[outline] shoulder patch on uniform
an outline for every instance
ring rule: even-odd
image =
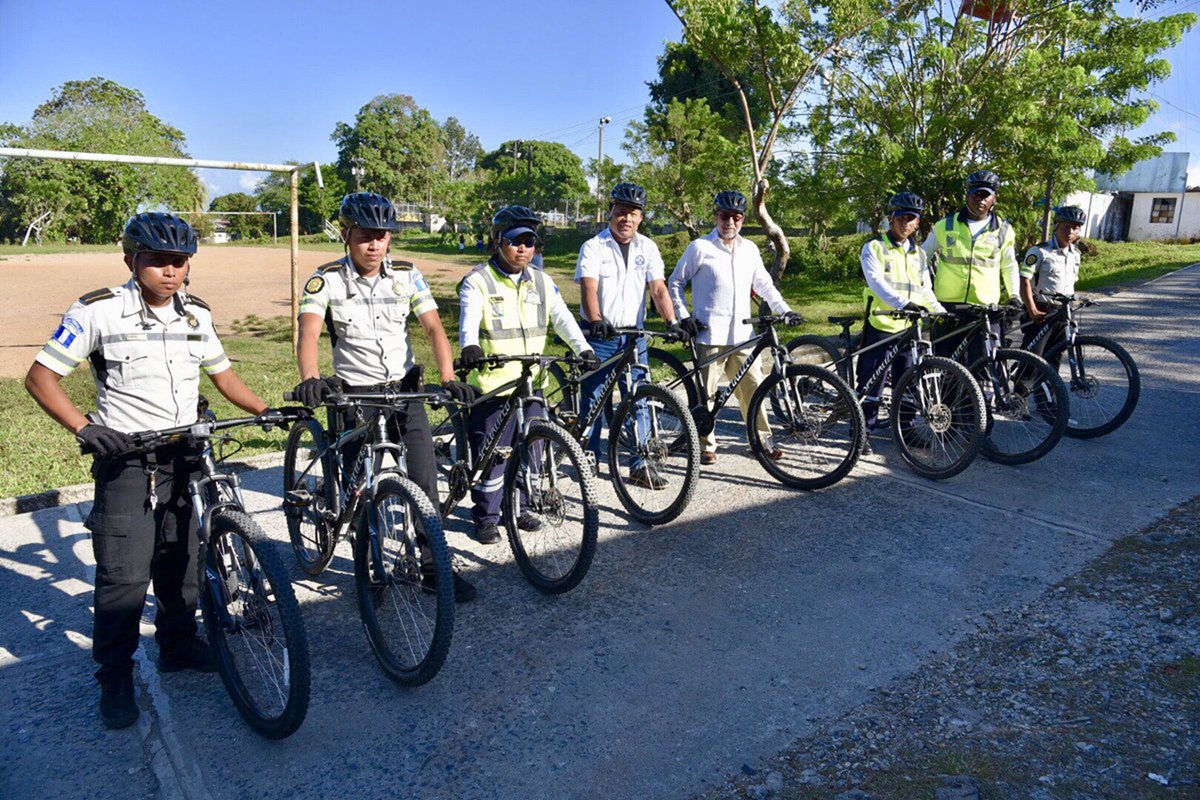
[[[1039,259],[1037,253],[1030,253],[1025,260],[1025,264],[1031,266],[1037,263]]]
[[[115,293],[110,288],[104,288],[89,292],[79,297],[79,301],[85,305],[89,305],[98,301],[114,297]]]
[[[304,293],[315,294],[321,291],[324,287],[325,283],[325,279],[318,275],[310,278],[306,283],[304,287]]]
[[[413,262],[401,260],[392,261],[392,268],[398,270],[412,270],[415,266]]]
[[[318,267],[317,273],[323,274],[341,269],[342,265],[340,261],[334,261]]]
[[[188,294],[187,303],[196,305],[206,310],[211,311],[211,307],[204,301],[198,297],[192,294]]]

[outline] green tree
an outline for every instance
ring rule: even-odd
[[[634,162],[630,172],[632,178],[647,188],[651,212],[655,218],[666,216],[682,225],[694,239],[698,236],[704,220],[711,220],[712,202],[717,191],[745,186],[747,174],[740,148],[721,134],[720,116],[702,99],[670,100],[663,115],[651,115],[648,123],[633,122],[628,128],[624,148]]]
[[[663,118],[672,100],[704,100],[717,115],[721,133],[732,140],[743,133],[745,121],[734,83],[724,76],[714,63],[688,42],[667,42],[663,54],[658,57],[658,77],[648,84],[650,99],[644,120],[649,124],[654,118]],[[757,128],[768,122],[769,109],[757,93],[748,75],[741,75],[738,82],[746,91],[752,120]]]
[[[611,190],[616,184],[631,178],[626,174],[626,165],[619,164],[608,156],[604,156],[602,160],[598,162],[596,158],[589,158],[585,167],[585,174],[590,177],[597,175],[597,168],[599,167],[598,188],[590,203],[590,209],[593,213],[598,205],[603,214],[607,209]]]
[[[0,173],[0,236],[14,237],[22,234],[29,221],[50,210],[53,214],[43,234],[52,240],[75,239],[85,242],[112,242],[118,238],[126,220],[141,208],[161,206],[184,211],[202,209],[204,194],[201,183],[193,172],[181,168],[82,162],[10,159]],[[0,128],[0,145],[11,147],[187,158],[184,133],[148,112],[142,93],[99,76],[83,81],[70,81],[56,88],[49,100],[36,108],[28,125],[6,125]]]
[[[587,200],[589,192],[581,158],[561,143],[535,140],[523,141],[511,140],[485,155],[479,162],[479,167],[488,171],[486,178],[479,183],[482,200],[491,206],[513,203],[527,204],[536,209],[548,210],[570,202]]]
[[[305,170],[300,173],[298,192],[300,231],[304,234],[318,233],[322,231],[325,220],[336,220],[341,200],[350,189],[338,171],[338,164],[321,164],[322,177],[325,185],[323,189],[317,186],[315,170]],[[260,209],[276,212],[279,235],[290,234],[290,173],[269,173],[256,187],[254,197]],[[291,165],[297,162],[287,161]]]
[[[885,0],[790,0],[769,8],[755,0],[665,0],[683,24],[685,41],[712,62],[731,85],[742,111],[744,143],[742,149],[752,171],[752,207],[776,252],[771,272],[776,282],[783,276],[790,253],[789,241],[766,207],[771,184],[769,176],[775,147],[796,103],[824,62],[848,41],[891,13],[901,14],[908,1],[895,5]],[[766,124],[756,124],[752,97],[759,97],[767,109]]]
[[[1022,7],[1025,13],[1009,19],[980,20],[965,14],[957,0],[922,0],[905,19],[875,25],[861,43],[861,49],[840,75],[835,117],[841,120],[835,135],[849,192],[863,218],[878,219],[889,193],[902,188],[921,193],[932,206],[931,220],[960,207],[963,201],[963,179],[969,170],[985,165],[1002,176],[1001,209],[1026,241],[1037,238],[1047,184],[1052,184],[1054,197],[1061,198],[1074,189],[1091,188],[1090,170],[1119,174],[1138,161],[1156,154],[1175,137],[1170,131],[1131,139],[1125,134],[1144,123],[1158,106],[1140,93],[1170,73],[1170,63],[1159,54],[1179,41],[1196,20],[1193,14],[1178,14],[1157,19],[1121,16],[1112,0],[1076,0],[1070,3]]]
[[[362,189],[382,194],[397,202],[419,202],[429,195],[433,182],[446,154],[442,128],[426,109],[419,106],[411,96],[396,94],[379,95],[360,108],[352,125],[344,122],[337,123],[331,137],[338,148],[338,172],[352,186],[351,169],[356,160],[360,160],[365,171]]]
[[[465,129],[456,117],[449,117],[441,126],[444,148],[444,155],[441,169],[447,179],[454,181],[462,179],[474,172],[477,164],[484,154],[479,138]]]
[[[227,230],[234,238],[247,239],[261,238],[269,234],[272,229],[269,218],[258,214],[248,215],[244,212],[254,212],[259,211],[257,199],[243,192],[235,192],[216,197],[209,203],[209,211],[218,212],[240,212],[229,216]]]

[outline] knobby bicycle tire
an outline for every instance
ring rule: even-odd
[[[984,418],[984,399],[980,388],[964,366],[950,359],[930,356],[903,373],[893,389],[891,416],[892,438],[902,458],[914,473],[933,480],[947,479],[962,472],[976,457],[982,445]],[[932,445],[953,427],[963,442],[960,454],[942,465],[930,465],[918,450],[936,450]],[[914,404],[908,397],[923,383],[938,389],[939,401],[948,395],[958,406],[950,407],[941,401],[916,410],[911,409]],[[912,424],[919,415],[927,430]]]
[[[502,515],[515,561],[526,579],[545,594],[559,594],[573,589],[585,576],[595,554],[598,535],[598,503],[594,478],[579,443],[561,426],[545,420],[531,420],[523,442],[514,448],[505,470]],[[529,498],[528,507],[543,523],[539,531],[523,531],[517,525],[522,511],[520,497],[523,471],[529,468],[529,460],[536,455],[540,468],[534,473],[539,477],[553,475],[553,483],[576,482],[579,486],[578,497],[569,497],[558,487],[538,488],[538,496]],[[571,515],[579,516],[579,533],[556,533],[554,528],[567,522]],[[545,451],[547,445],[554,450],[548,457]]]
[[[418,686],[431,680],[443,665],[450,647],[454,622],[454,588],[451,558],[439,517],[428,497],[407,477],[391,475],[380,480],[371,499],[360,513],[354,539],[355,585],[360,614],[371,649],[387,676],[403,686]],[[423,571],[430,576],[433,586],[427,587],[423,582]]]
[[[844,381],[848,381],[848,372],[846,360],[830,338],[814,334],[805,334],[792,339],[787,345],[787,349],[790,363],[797,364],[809,364],[833,370]]]
[[[608,453],[610,475],[619,500],[632,517],[648,525],[663,524],[676,518],[686,508],[692,497],[699,479],[700,447],[698,435],[691,415],[671,392],[652,384],[639,384],[631,397],[625,398],[617,408],[610,434]],[[663,508],[656,510],[641,504],[629,486],[630,476],[627,472],[630,465],[620,464],[621,454],[628,451],[631,444],[637,449],[653,472],[668,480],[668,486],[658,490],[650,490],[653,495],[670,491],[672,482],[678,483],[677,493]],[[636,416],[639,402],[652,406],[646,413],[654,415],[653,404],[661,404],[664,418],[676,418],[681,429],[670,433],[664,439],[661,433],[646,442],[637,442],[626,425],[636,428]],[[671,467],[659,470],[658,465],[667,463],[669,458]],[[656,427],[652,415],[651,428]],[[677,466],[680,457],[684,462]]]
[[[1083,358],[1083,376],[1072,378],[1069,360],[1066,356],[1067,341],[1062,342],[1047,352],[1044,358],[1053,365],[1057,364],[1060,377],[1066,382],[1070,397],[1072,416],[1076,419],[1068,423],[1065,436],[1079,439],[1091,439],[1111,433],[1123,425],[1130,417],[1135,409],[1140,396],[1140,373],[1132,357],[1122,346],[1108,337],[1097,335],[1077,335],[1075,341],[1077,363],[1086,346],[1106,350],[1119,361],[1124,373],[1125,393],[1117,411],[1099,424],[1083,424],[1088,409],[1095,405],[1096,396],[1104,389],[1105,381],[1114,388],[1121,379],[1119,375],[1101,376],[1088,373],[1088,358]]]
[[[255,731],[269,739],[282,739],[294,733],[304,721],[310,700],[310,660],[301,612],[283,562],[257,524],[242,511],[222,510],[213,515],[205,560],[206,577],[201,594],[206,630],[217,659],[219,675],[240,714]]]
[[[1017,349],[1001,348],[996,351],[995,358],[998,363],[1005,396],[999,396],[992,377],[993,363],[986,355],[971,365],[970,372],[984,392],[986,421],[984,438],[980,451],[987,459],[1006,465],[1018,465],[1033,462],[1048,454],[1061,440],[1068,424],[1069,398],[1066,388],[1055,369],[1034,353]],[[1003,409],[1016,427],[1024,417],[1030,424],[1019,429],[1028,431],[1024,447],[1006,444],[1009,437],[999,435],[997,425],[1007,424],[1003,419],[997,420],[995,409]]]
[[[283,470],[284,484],[284,511],[293,552],[301,569],[312,577],[322,573],[332,558],[337,544],[333,529],[323,513],[333,508],[333,496],[337,489],[337,482],[332,459],[326,449],[324,429],[316,419],[295,422],[288,436]],[[299,453],[302,440],[306,434],[310,436],[321,461],[320,479],[314,478],[311,472],[303,478],[297,477],[310,468],[311,461],[301,459]]]
[[[762,467],[779,482],[792,488],[811,490],[825,488],[841,480],[852,470],[858,459],[865,426],[862,411],[848,385],[831,370],[809,364],[790,364],[783,373],[772,372],[752,396],[748,413],[747,432],[751,450]],[[756,421],[766,412],[765,403],[773,406],[767,418],[773,442],[764,441]],[[848,425],[845,436],[832,435],[844,421]],[[780,458],[773,458],[771,444],[780,450]],[[803,462],[793,466],[794,459]]]

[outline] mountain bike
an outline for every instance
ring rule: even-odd
[[[578,358],[534,355],[489,356],[480,361],[481,370],[516,362],[522,365],[521,375],[467,404],[450,403],[451,413],[433,431],[438,468],[447,485],[440,516],[447,517],[472,488],[501,461],[506,462],[503,480],[502,520],[516,562],[524,577],[542,593],[559,594],[575,588],[587,573],[597,548],[599,517],[593,469],[574,436],[552,420],[525,416],[526,401],[541,399],[537,393],[535,372],[559,362],[578,364]],[[504,398],[501,414],[476,454],[470,446],[468,417],[472,409],[495,398]],[[541,523],[537,530],[521,530],[517,520],[525,513],[535,514]],[[501,447],[498,442],[511,421],[515,424],[512,446]]]
[[[846,477],[858,460],[865,423],[851,388],[833,372],[813,364],[789,364],[787,350],[780,342],[775,328],[786,323],[784,315],[763,315],[742,321],[756,326],[759,332],[748,340],[700,359],[695,341],[689,342],[692,360],[687,366],[671,352],[654,347],[647,350],[651,373],[667,390],[686,400],[699,435],[706,436],[715,429],[716,418],[761,353],[769,350],[772,358],[771,372],[753,394],[747,413],[747,434],[752,453],[767,473],[788,487],[811,490],[827,487]],[[739,350],[751,352],[729,384],[719,387],[711,399],[699,371]],[[756,422],[765,415],[769,431],[761,433]]]
[[[404,442],[390,442],[387,429],[390,418],[408,403],[428,403],[436,407],[444,399],[436,392],[383,391],[332,393],[325,401],[331,424],[328,432],[313,418],[294,426],[289,436],[284,463],[284,510],[293,549],[301,568],[309,575],[319,575],[330,561],[341,536],[352,538],[357,605],[370,647],[386,675],[403,686],[418,686],[431,680],[442,667],[450,647],[454,620],[453,566],[439,516],[428,496],[408,476]],[[344,447],[361,442],[351,464],[344,463]],[[348,410],[355,425],[346,431],[340,421]]]
[[[246,512],[239,478],[235,473],[219,471],[212,441],[233,442],[219,432],[246,425],[280,425],[307,417],[306,411],[287,409],[254,417],[219,420],[207,413],[194,424],[130,434],[137,452],[151,452],[163,447],[183,447],[196,451],[201,475],[188,484],[200,545],[197,561],[199,573],[198,593],[208,640],[214,652],[222,682],[242,717],[256,732],[269,739],[282,739],[294,733],[305,720],[310,698],[310,659],[302,617],[286,568],[267,536]]]
[[[889,374],[897,357],[907,349],[915,365],[903,373],[892,388],[890,403],[880,402],[889,411],[887,424],[898,452],[912,471],[924,477],[939,480],[950,478],[966,469],[976,457],[982,444],[985,401],[979,386],[964,366],[952,360],[932,355],[932,346],[926,334],[929,317],[928,313],[899,310],[873,312],[908,321],[908,328],[861,348],[861,338],[851,333],[851,326],[864,320],[862,316],[830,316],[829,321],[843,327],[834,344],[822,336],[808,334],[797,337],[788,344],[789,359],[795,363],[818,364],[831,368],[850,385],[858,386],[857,357],[871,350],[884,347],[884,358],[863,385],[872,387]]]
[[[1109,337],[1091,334],[1080,334],[1076,311],[1096,305],[1094,300],[1056,294],[1052,299],[1058,306],[1047,314],[1046,324],[1029,343],[1029,349],[1035,349],[1055,331],[1062,331],[1062,341],[1049,346],[1044,352],[1044,357],[1058,372],[1066,384],[1070,397],[1070,418],[1064,435],[1084,440],[1112,433],[1129,419],[1136,407],[1140,394],[1140,375],[1134,360],[1124,348]],[[1020,326],[1026,328],[1035,324],[1031,321]]]
[[[623,398],[612,415],[609,425],[608,469],[617,497],[632,517],[648,525],[663,524],[676,518],[689,504],[699,478],[700,446],[695,424],[689,411],[673,394],[649,381],[649,369],[639,361],[639,349],[645,352],[645,341],[654,338],[674,339],[674,335],[635,328],[618,328],[615,335],[629,337],[628,345],[597,368],[612,367],[586,417],[581,419],[583,373],[580,367],[555,363],[547,369],[554,381],[554,389],[546,392],[549,414],[585,448],[591,432],[610,407],[619,382]]]

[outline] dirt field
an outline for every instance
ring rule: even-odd
[[[18,377],[24,375],[35,355],[54,331],[67,307],[79,296],[94,289],[122,284],[129,278],[118,249],[110,253],[79,253],[0,256],[0,377]],[[227,332],[231,321],[253,314],[266,317],[290,314],[290,273],[289,250],[254,247],[202,247],[192,266],[191,289],[212,306],[219,332]],[[432,282],[455,282],[467,271],[470,259],[464,258],[462,265],[450,260],[434,260],[407,255]],[[300,251],[300,280],[302,285],[316,267],[337,257],[336,252]]]

